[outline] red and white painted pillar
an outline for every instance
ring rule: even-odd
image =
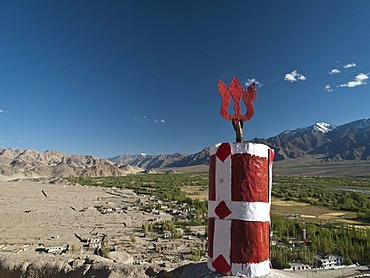
[[[208,268],[221,274],[254,277],[262,276],[270,273],[270,216],[272,173],[273,150],[266,145],[250,143],[220,143],[210,147],[209,191],[208,212],[209,223],[208,234]]]

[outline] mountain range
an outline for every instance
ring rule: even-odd
[[[115,157],[108,159],[116,163],[126,163],[130,165],[135,165],[142,168],[147,169],[158,168],[181,167],[199,165],[203,164],[207,164],[209,160],[209,148],[206,148],[201,151],[197,153],[193,154],[186,154],[180,153],[155,155],[141,154],[128,155],[128,154],[119,155]]]
[[[365,160],[370,160],[370,119],[363,119],[339,126],[335,126],[327,123],[317,123],[312,126],[304,128],[300,128],[292,131],[286,131],[276,136],[266,139],[260,139],[256,138],[252,141],[266,144],[275,149],[275,161],[308,157],[315,158],[320,161]]]
[[[97,158],[92,156],[72,155],[58,151],[48,150],[44,152],[40,152],[33,150],[25,150],[5,148],[0,148],[0,179],[8,177],[15,178],[55,177],[76,176],[121,176],[130,173],[142,172],[144,170],[135,166],[131,166],[126,163],[115,163],[103,158]]]
[[[141,154],[124,154],[108,159],[90,156],[72,155],[57,151],[50,150],[43,152],[5,148],[0,148],[0,177],[14,177],[12,178],[63,176],[117,176],[140,172],[155,168],[183,167],[208,164],[209,155],[209,147],[195,154],[184,154],[180,153],[155,155]],[[296,159],[309,158],[321,162],[354,161],[370,161],[370,119],[363,119],[338,126],[325,123],[317,123],[312,126],[285,131],[273,137],[265,139],[255,138],[251,141],[257,143],[263,143],[275,149],[275,161],[292,161]]]
[[[320,162],[350,160],[348,161],[370,160],[370,119],[363,119],[339,126],[335,126],[327,123],[317,123],[311,126],[292,130],[288,130],[268,139],[254,138],[251,142],[266,144],[275,150],[275,161],[290,160],[300,158],[313,158]],[[158,155],[137,154],[133,155],[119,155],[109,159],[117,163],[125,162],[130,165],[135,165],[147,169],[169,167],[179,167],[199,165],[208,163],[209,151],[208,147],[201,151],[192,155],[178,153],[174,154]]]

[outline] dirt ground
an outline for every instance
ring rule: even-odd
[[[153,239],[143,238],[142,226],[145,222],[154,217],[160,217],[164,220],[171,219],[170,215],[165,214],[157,216],[139,210],[138,203],[146,201],[146,197],[140,196],[129,190],[72,185],[62,180],[53,181],[46,179],[37,181],[28,180],[10,181],[0,181],[0,259],[9,256],[11,263],[22,258],[38,260],[38,256],[42,256],[43,260],[50,258],[50,262],[63,260],[63,255],[47,254],[39,254],[35,251],[39,246],[52,247],[68,245],[70,250],[64,259],[79,258],[78,264],[82,264],[82,259],[88,257],[92,260],[97,260],[99,256],[91,257],[94,252],[84,250],[80,239],[95,238],[104,234],[108,235],[109,244],[115,246],[117,251],[126,251],[131,257],[131,268],[122,269],[116,272],[126,271],[132,273],[124,277],[144,277],[148,267],[152,267],[158,273],[162,270],[168,270],[187,265],[190,261],[176,255],[190,251],[195,241],[180,240],[176,243],[163,240],[153,243]],[[343,272],[347,275],[356,273],[354,267],[351,271],[329,272],[322,276],[315,272],[311,271],[298,274],[274,270],[266,277],[340,277]],[[295,209],[303,209],[299,213],[310,215],[323,214],[333,217],[342,217],[329,210],[319,211],[310,211],[310,206],[300,206],[292,203]],[[102,214],[96,207],[114,208],[118,206],[125,207],[126,211],[114,212]],[[199,264],[190,264],[188,268],[189,276],[184,272],[183,278],[198,277],[202,276],[193,276],[191,266],[200,266],[208,273],[204,263]],[[273,210],[282,212],[287,210],[286,203],[274,203]],[[155,245],[169,246],[169,250],[160,253],[151,251]],[[132,264],[137,261],[142,262],[152,261],[145,267]],[[59,263],[70,268],[67,263]],[[93,266],[89,270],[98,271]],[[111,269],[119,267],[112,264]],[[175,275],[162,277],[181,277]],[[44,265],[40,265],[39,269],[44,269]],[[221,277],[214,273],[215,277]],[[288,209],[292,211],[291,205]],[[198,275],[202,273],[197,270]],[[35,263],[30,263],[35,267]],[[86,267],[86,264],[80,266]],[[132,268],[137,266],[141,268]]]
[[[80,240],[101,239],[104,234],[108,236],[108,244],[116,251],[126,254],[123,263],[139,265],[153,266],[156,271],[169,270],[189,262],[181,256],[184,252],[190,253],[191,247],[185,240],[178,240],[173,252],[154,251],[155,246],[169,246],[169,240],[161,240],[154,242],[152,238],[144,237],[142,227],[145,222],[153,219],[170,220],[172,215],[167,214],[155,215],[146,212],[140,211],[138,203],[146,201],[148,197],[136,195],[132,190],[124,190],[112,188],[90,187],[78,185],[72,185],[63,180],[58,180],[51,184],[49,179],[35,181],[30,180],[6,181],[0,181],[0,255],[7,256],[11,254],[27,258],[38,255],[50,256],[51,260],[64,256],[69,260],[76,258],[84,259],[94,254],[94,248],[88,250],[83,246],[87,243]],[[35,251],[46,247],[57,247],[69,245],[67,254],[48,254]],[[107,212],[103,214],[96,207],[106,208]],[[118,207],[126,209],[116,211]],[[179,254],[177,257],[171,253]],[[122,257],[118,260],[122,262]]]
[[[92,233],[107,234],[112,238],[118,235],[128,235],[133,233],[135,229],[139,229],[144,221],[151,216],[146,215],[133,207],[133,202],[139,198],[131,190],[118,190],[127,197],[119,201],[120,204],[128,206],[130,214],[118,213],[102,214],[94,207],[106,204],[119,197],[109,194],[112,190],[101,188],[57,183],[52,184],[47,181],[36,182],[32,181],[9,181],[0,183],[0,238],[3,243],[20,244],[39,244],[50,245],[71,244],[80,245],[80,240],[75,236],[90,237]]]

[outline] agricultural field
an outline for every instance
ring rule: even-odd
[[[301,159],[278,161],[274,162],[273,169],[274,175],[279,176],[304,177],[335,177],[333,178],[342,177],[370,177],[370,162],[344,162],[346,161],[338,162],[320,162],[316,159],[301,158]]]
[[[273,177],[272,204],[272,213],[315,223],[320,223],[323,221],[329,221],[357,225],[361,225],[366,227],[370,226],[370,177],[349,178],[319,177],[298,177],[276,176]],[[68,178],[69,181],[87,185],[133,189],[138,194],[144,194],[156,196],[169,201],[174,201],[189,202],[189,199],[204,202],[208,199],[208,172],[184,172],[186,173],[128,175],[123,177],[101,177],[97,178],[85,177],[74,177]]]
[[[318,219],[329,220],[334,219],[340,222],[344,222],[361,225],[369,225],[370,221],[370,178],[361,177],[357,178],[310,177],[274,177],[273,188],[272,195],[278,199],[273,200],[273,209],[278,213],[284,214],[284,202],[289,201],[299,202],[299,205],[291,206],[289,209],[292,213],[317,216]],[[302,203],[311,205],[302,209]]]
[[[341,211],[330,209],[326,207],[313,205],[306,203],[293,201],[289,201],[273,197],[272,200],[272,214],[280,215],[285,216],[291,219],[296,219],[302,222],[318,223],[318,224],[326,222],[337,223],[346,223],[358,226],[370,228],[370,223],[367,224],[362,221],[357,220],[357,213],[350,211]]]

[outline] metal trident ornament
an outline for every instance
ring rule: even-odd
[[[242,135],[243,122],[249,120],[253,117],[254,113],[254,108],[252,102],[256,99],[257,95],[256,86],[254,82],[249,86],[247,90],[244,89],[236,77],[234,77],[230,85],[229,89],[224,82],[220,80],[218,83],[218,91],[222,98],[222,105],[220,111],[221,115],[227,120],[232,121],[233,126],[236,133],[236,142],[243,142],[243,133]],[[228,108],[230,104],[231,98],[232,97],[234,104],[233,108],[235,112],[233,116],[228,113]],[[245,114],[241,114],[241,108],[240,103],[242,97],[247,110]]]

